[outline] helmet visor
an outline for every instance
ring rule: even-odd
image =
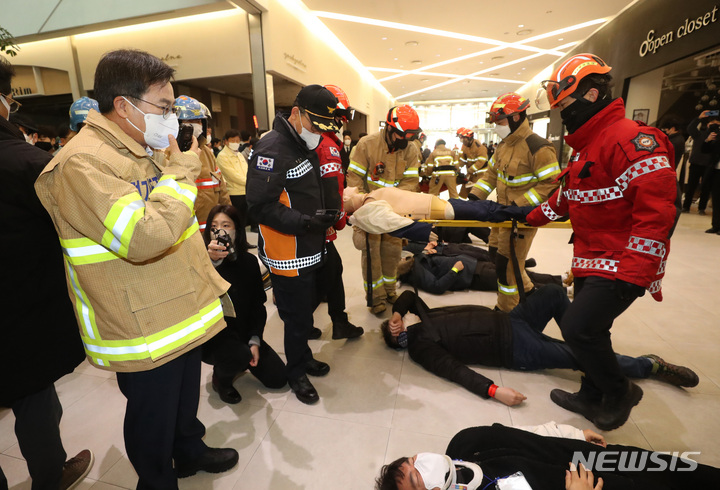
[[[554,80],[543,80],[541,83],[542,88],[546,91],[547,96],[551,106],[554,106],[563,96],[561,97],[562,93],[574,86],[577,81],[576,76],[571,75],[558,82]]]

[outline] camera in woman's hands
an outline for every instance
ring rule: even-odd
[[[220,246],[224,246],[228,254],[225,258],[229,261],[235,261],[237,258],[237,253],[234,247],[232,239],[226,230],[222,229],[217,229],[213,228],[211,231],[213,238],[217,241]]]

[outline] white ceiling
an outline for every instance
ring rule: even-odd
[[[556,62],[576,44],[585,39],[633,1],[629,0],[604,0],[599,2],[560,0],[515,0],[508,2],[481,0],[415,0],[410,2],[393,0],[303,0],[306,5],[372,73],[399,102],[496,97],[506,92],[518,89],[546,67]],[[589,25],[566,32],[555,32],[585,23]],[[365,19],[346,19],[337,16],[352,16]],[[395,24],[378,26],[376,21]]]

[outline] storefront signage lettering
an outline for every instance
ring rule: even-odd
[[[307,67],[305,63],[300,59],[297,58],[293,55],[284,52],[284,57],[287,64],[301,71],[305,72]]]
[[[12,90],[12,94],[13,96],[32,95],[33,92],[31,88],[17,87],[13,87]]]
[[[655,54],[659,48],[696,31],[717,21],[717,13],[718,7],[714,6],[712,10],[694,19],[686,18],[684,22],[675,30],[671,30],[662,35],[656,35],[655,30],[650,30],[647,35],[646,40],[640,45],[639,54],[641,58],[649,54]]]

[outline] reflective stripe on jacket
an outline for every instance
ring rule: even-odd
[[[497,202],[504,205],[515,204],[519,206],[531,205],[536,206],[545,201],[558,186],[554,179],[561,173],[554,147],[548,141],[532,132],[526,119],[511,135],[500,143],[489,164],[488,169],[475,184],[471,192],[481,199],[486,199],[493,190],[497,188]]]
[[[59,235],[64,254],[68,287],[88,359],[96,366],[107,370],[128,372],[149,370],[170,361],[206,341],[224,327],[223,313],[219,298],[230,286],[214,271],[193,213],[197,192],[195,183],[200,167],[196,155],[181,154],[165,161],[163,152],[157,152],[153,158],[114,123],[92,110],[84,128],[49,164],[38,179],[35,186],[38,196],[52,218]]]
[[[417,191],[419,187],[419,175],[418,171],[419,151],[416,145],[411,143],[403,150],[398,150],[391,153],[385,140],[385,129],[380,132],[363,137],[356,146],[348,169],[347,180],[349,187],[357,187],[363,192],[367,192],[384,187],[396,187],[412,191]]]

